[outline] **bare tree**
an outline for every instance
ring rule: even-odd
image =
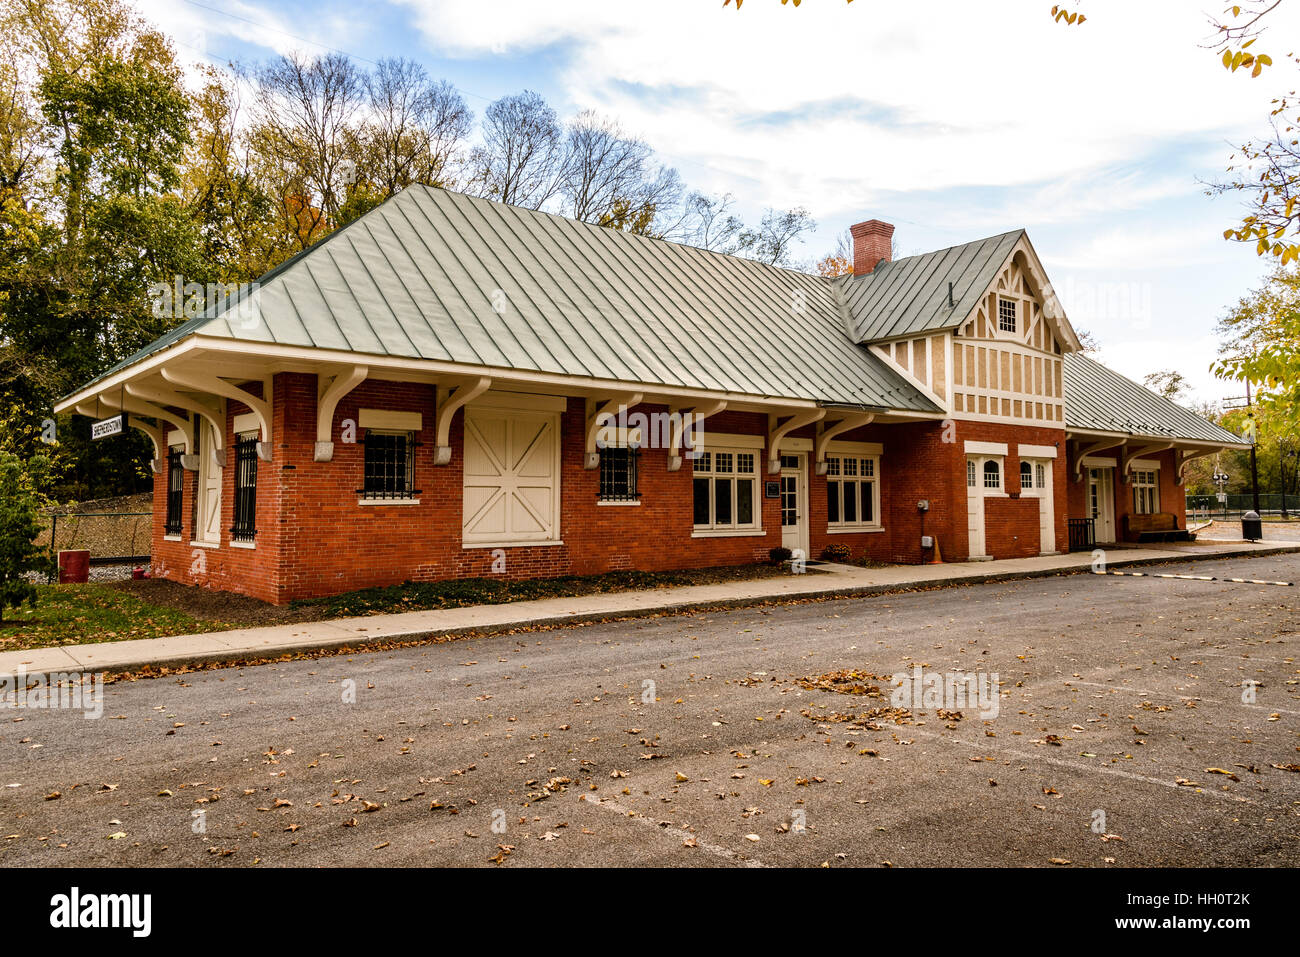
[[[519,94],[501,98],[487,107],[482,126],[483,144],[474,150],[470,160],[473,190],[480,195],[502,202],[532,209],[541,208],[557,191],[563,167],[563,137],[555,112],[538,93],[525,91]]]
[[[383,59],[366,79],[369,114],[363,134],[363,166],[366,178],[372,182],[383,198],[387,198],[413,183],[440,186],[458,186],[464,142],[470,130],[472,116],[462,96],[452,85],[444,81],[432,81],[418,63],[404,59]]]
[[[333,53],[308,60],[296,54],[284,56],[257,71],[254,104],[255,125],[251,137],[273,186],[272,195],[282,197],[281,219],[304,249],[336,221],[356,168],[359,113],[365,102],[365,77],[346,55]]]
[[[664,213],[678,205],[682,188],[680,178],[675,170],[654,162],[654,151],[643,141],[626,135],[616,122],[600,117],[592,111],[584,111],[568,125],[558,190],[564,201],[564,214],[579,220],[640,233],[654,233],[656,225],[664,226]]]
[[[744,228],[744,222],[731,211],[735,203],[734,194],[709,195],[696,191],[687,195],[682,203],[682,213],[677,227],[671,236],[703,249],[729,254],[735,254],[740,249],[739,236]]]
[[[816,224],[805,207],[797,207],[784,211],[769,208],[764,212],[758,229],[743,229],[738,237],[739,253],[755,260],[777,266],[789,268],[797,265],[793,255],[793,247],[805,233],[816,228]]]

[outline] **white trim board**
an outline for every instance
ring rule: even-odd
[[[361,408],[358,413],[358,425],[364,429],[386,429],[417,432],[422,430],[422,414],[418,412],[407,412]]]
[[[528,411],[565,412],[567,408],[567,397],[549,394],[538,394],[499,390],[490,390],[470,401],[469,406],[481,408],[501,408]]]
[[[1025,458],[1040,458],[1053,459],[1057,458],[1058,452],[1057,447],[1040,445],[1018,444],[1018,456]]]

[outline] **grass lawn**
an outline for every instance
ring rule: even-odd
[[[38,585],[38,603],[34,610],[24,605],[21,610],[7,609],[0,630],[0,651],[5,651],[75,644],[116,641],[209,631],[229,627],[220,623],[198,619],[178,609],[154,604],[121,590],[101,584]]]
[[[319,621],[342,617],[396,613],[632,590],[745,581],[791,574],[788,568],[762,563],[668,572],[613,572],[600,575],[521,580],[486,578],[404,584],[366,589],[276,607],[246,596],[156,579],[80,585],[40,585],[37,609],[9,610],[0,629],[0,651],[147,638],[259,626]]]

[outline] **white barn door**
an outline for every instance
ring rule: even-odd
[[[215,430],[206,418],[199,418],[199,460],[196,528],[198,541],[215,544],[219,543],[221,538],[222,490],[223,470],[217,463],[214,453],[217,447]]]
[[[559,466],[559,414],[500,409],[468,409],[464,422],[463,537],[464,544],[523,544],[558,541],[560,497]]]

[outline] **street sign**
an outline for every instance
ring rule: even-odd
[[[122,413],[107,419],[98,421],[93,423],[91,429],[92,440],[97,440],[124,433],[126,426],[126,414]]]

